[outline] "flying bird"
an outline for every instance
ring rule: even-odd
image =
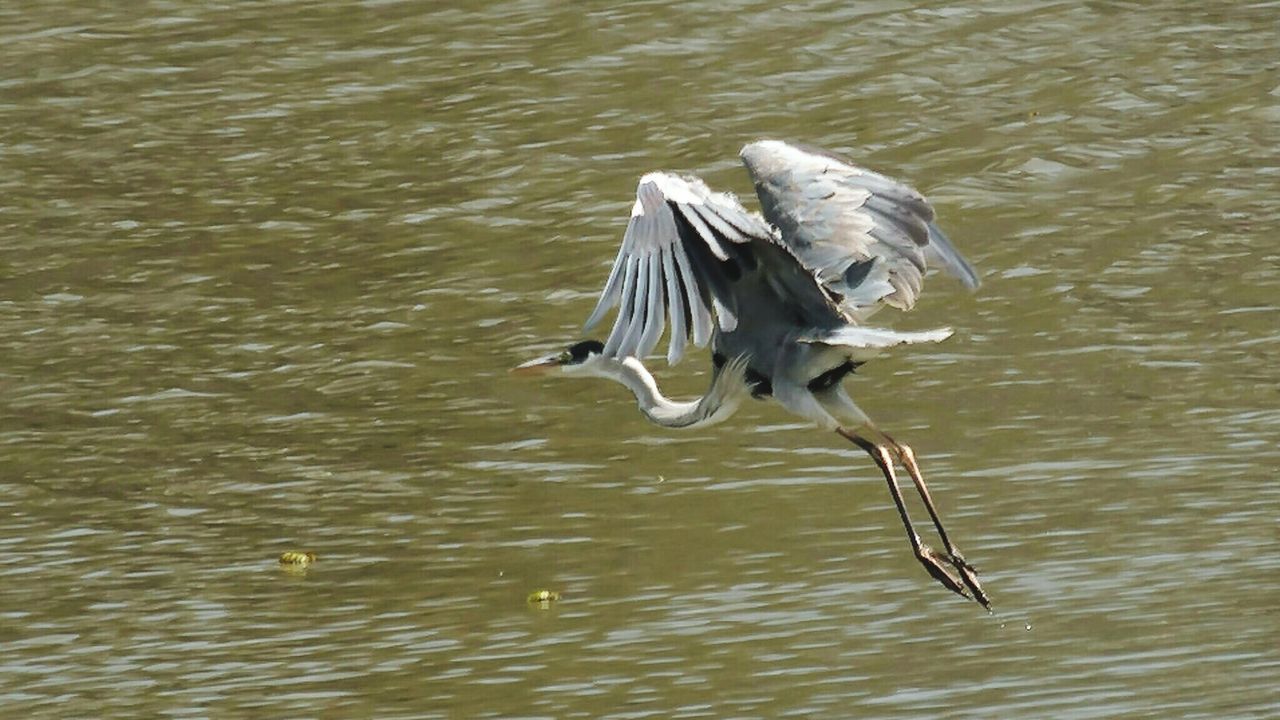
[[[864,362],[893,346],[939,342],[953,334],[950,328],[911,332],[868,327],[865,320],[884,306],[910,311],[920,294],[927,267],[933,263],[972,290],[980,284],[977,274],[935,223],[932,205],[915,189],[825,151],[774,140],[761,140],[745,145],[739,154],[753,181],[763,215],[747,211],[732,194],[711,191],[699,178],[657,171],[643,176],[617,258],[585,330],[590,330],[614,307],[620,308],[606,341],[580,341],[562,352],[522,364],[515,370],[527,373],[559,369],[568,375],[603,377],[630,388],[648,420],[668,428],[699,427],[726,420],[747,396],[771,397],[788,410],[846,438],[871,456],[884,476],[917,560],[946,588],[991,608],[974,570],[945,531],[912,449],[879,429],[848,395],[841,382]],[[701,348],[710,343],[714,368],[708,393],[684,403],[667,398],[641,360],[656,348],[666,330],[668,364],[679,362],[689,341]],[[938,552],[922,541],[908,514],[894,468],[898,462],[907,471],[931,518],[946,552]]]

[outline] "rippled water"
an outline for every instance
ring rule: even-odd
[[[0,707],[12,717],[1112,717],[1267,718],[1277,709],[1280,465],[1280,255],[1271,237],[1280,220],[1280,3],[1264,3],[597,3],[279,2],[7,5],[0,9],[0,234]],[[948,344],[866,365],[849,386],[871,415],[917,448],[951,529],[993,593],[995,616],[948,594],[914,564],[876,469],[855,450],[762,403],[713,430],[677,435],[644,424],[624,392],[599,382],[510,379],[511,364],[574,339],[613,258],[638,175],[655,167],[688,171],[749,196],[736,148],[760,135],[794,138],[839,150],[924,189],[987,284],[972,297],[941,277],[897,327],[955,326]],[[275,558],[288,549],[313,549],[321,559],[305,572],[282,572]],[[701,359],[662,374],[684,393],[702,388]],[[546,610],[524,600],[543,587],[564,595]]]

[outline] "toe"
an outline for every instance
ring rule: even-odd
[[[969,597],[969,593],[966,587],[967,583],[955,575],[932,548],[922,545],[917,554],[917,558],[929,573],[933,577],[949,589],[965,597]]]

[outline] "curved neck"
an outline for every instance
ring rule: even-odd
[[[620,361],[611,359],[597,367],[598,375],[622,384],[632,391],[643,414],[653,423],[670,428],[684,428],[711,425],[726,419],[736,410],[746,392],[746,386],[740,382],[735,383],[729,374],[717,373],[707,394],[690,401],[675,401],[664,396],[658,387],[655,379],[637,358],[627,357]]]

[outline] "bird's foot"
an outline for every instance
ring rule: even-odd
[[[976,569],[965,560],[958,550],[953,548],[954,552],[946,558],[958,572],[964,584],[972,594],[972,597],[991,613],[991,607],[989,598],[986,594],[978,581]]]
[[[949,564],[954,565],[953,558],[943,559],[937,552],[927,545],[921,544],[916,551],[916,557],[929,573],[933,577],[950,590],[966,598],[971,597],[967,588],[967,583],[951,571]]]

